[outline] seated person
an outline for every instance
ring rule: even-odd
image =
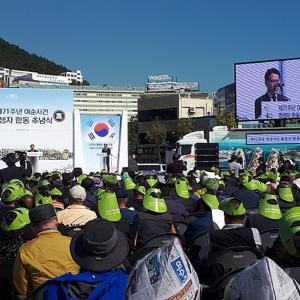
[[[279,235],[277,239],[271,248],[268,248],[265,254],[267,256],[277,263],[281,268],[294,267],[300,267],[300,207],[293,207],[285,212],[280,222]]]
[[[86,192],[84,188],[79,185],[75,185],[69,190],[70,196],[69,203],[71,204],[62,210],[57,212],[58,223],[68,227],[75,226],[80,226],[85,224],[89,221],[93,219],[97,218],[96,213],[88,208],[89,207],[84,206],[84,202],[86,197]]]
[[[48,282],[44,296],[45,300],[85,299],[89,296],[89,299],[106,299],[117,300],[125,299],[125,289],[127,284],[128,276],[123,270],[123,263],[128,254],[129,248],[125,236],[119,231],[115,229],[113,223],[100,219],[96,219],[87,223],[84,229],[73,236],[70,247],[71,253],[74,260],[80,267],[80,274],[74,275],[69,273],[53,279]]]
[[[35,289],[50,279],[68,272],[77,274],[79,270],[78,266],[73,260],[70,253],[70,244],[71,240],[69,237],[63,236],[57,231],[57,227],[58,223],[55,210],[52,204],[43,204],[34,208],[29,211],[29,217],[34,230],[37,234],[36,238],[22,245],[19,249],[14,265],[13,275],[14,281],[14,285],[19,295],[27,295]]]
[[[245,228],[244,225],[246,217],[246,211],[243,204],[240,200],[233,198],[228,198],[219,203],[219,209],[224,211],[225,222],[225,226],[221,230],[217,230],[210,233],[211,252],[214,253],[218,251],[226,249],[230,247],[242,246],[255,248],[260,250],[262,245],[260,235],[256,228]]]
[[[265,194],[263,198],[260,200],[259,209],[259,213],[257,214],[252,214],[248,215],[245,227],[252,227],[257,228],[260,233],[261,233],[266,230],[271,229],[278,228],[279,230],[279,226],[280,220],[282,216],[279,205],[278,204],[276,195],[269,194]]]
[[[174,232],[174,228],[173,224],[172,217],[167,211],[167,207],[160,190],[154,188],[150,188],[146,193],[143,203],[144,207],[146,211],[138,213],[140,219],[139,242],[141,244],[145,242],[156,235],[165,233],[169,233]]]
[[[282,212],[284,212],[288,209],[296,206],[297,204],[297,203],[294,199],[294,195],[293,195],[290,183],[289,183],[285,181],[281,181],[278,186],[277,189],[278,202]]]

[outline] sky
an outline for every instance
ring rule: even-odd
[[[130,86],[144,86],[148,75],[169,74],[181,82],[198,81],[202,92],[211,92],[234,81],[234,63],[248,61],[257,61],[284,58],[300,57],[300,0],[273,1],[265,0],[147,0],[72,0],[28,0],[1,1],[1,22],[0,37],[30,52],[47,58],[70,69],[80,69],[87,80],[93,85]]]

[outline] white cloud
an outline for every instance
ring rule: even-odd
[[[18,99],[18,95],[13,93],[9,94],[5,97],[8,99],[14,100]]]

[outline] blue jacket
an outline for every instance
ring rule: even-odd
[[[78,283],[82,282],[83,283],[92,285],[90,286],[97,285],[88,296],[87,300],[120,300],[125,299],[125,289],[127,284],[128,276],[127,274],[120,270],[115,270],[117,271],[113,271],[102,273],[93,273],[88,271],[74,275],[70,273],[60,276],[49,281],[46,288],[44,295],[44,300],[76,300],[82,298],[77,298],[75,294],[69,288],[68,290],[68,285],[74,283],[78,288]]]

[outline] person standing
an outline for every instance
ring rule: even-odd
[[[110,173],[110,161],[111,149],[107,147],[109,146],[106,144],[104,144],[104,148],[102,149],[102,153],[106,153],[105,161],[106,167],[107,172]]]

